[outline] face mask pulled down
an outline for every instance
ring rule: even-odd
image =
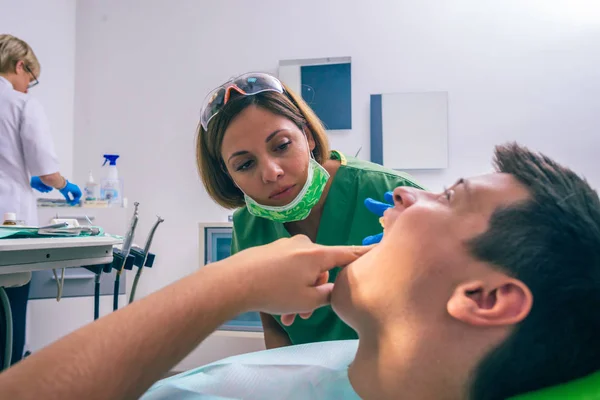
[[[326,169],[322,166],[311,156],[309,162],[308,174],[306,182],[300,192],[290,203],[284,206],[269,206],[260,204],[244,193],[244,197],[248,210],[252,215],[283,223],[298,221],[306,219],[310,213],[313,207],[317,204],[323,193],[327,182],[330,176]]]

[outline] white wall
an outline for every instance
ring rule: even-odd
[[[41,64],[40,84],[30,90],[30,94],[40,100],[48,116],[55,147],[60,164],[61,173],[69,178],[73,170],[73,140],[75,68],[75,18],[76,0],[20,0],[0,0],[0,33],[9,33],[26,41],[33,49]]]
[[[449,91],[449,133],[450,167],[441,171],[412,171],[430,189],[437,189],[461,176],[489,171],[493,145],[512,139],[546,152],[586,175],[595,187],[600,187],[597,153],[600,148],[600,9],[596,1],[534,1],[514,0],[487,2],[472,0],[441,1],[375,0],[366,2],[307,0],[300,2],[225,0],[215,2],[188,0],[90,0],[77,3],[75,138],[75,175],[81,182],[90,168],[99,175],[102,152],[116,152],[123,157],[118,163],[129,201],[140,201],[141,217],[138,240],[145,236],[157,213],[167,220],[159,229],[153,245],[158,257],[156,266],[144,274],[138,292],[141,297],[197,269],[198,261],[196,225],[201,221],[225,221],[228,212],[215,205],[206,194],[197,175],[194,158],[194,135],[201,103],[207,92],[232,75],[253,70],[277,71],[278,60],[346,56],[352,57],[353,130],[330,134],[333,147],[353,155],[362,145],[361,158],[369,159],[369,94],[378,93],[424,91]]]

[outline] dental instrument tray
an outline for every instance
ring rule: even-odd
[[[98,236],[101,232],[100,228],[96,227],[80,226],[78,227],[50,228],[42,229],[41,227],[38,231],[38,235],[61,236],[80,236],[84,235],[89,236]]]
[[[0,226],[0,239],[4,238],[33,237],[41,237],[45,236],[64,237],[89,236],[98,236],[103,234],[102,228],[91,226],[78,226],[74,227],[70,226],[66,223],[60,223],[41,227],[21,226]]]

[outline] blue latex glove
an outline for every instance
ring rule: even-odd
[[[393,207],[393,192],[389,191],[384,194],[385,203],[374,200],[370,198],[367,198],[364,203],[367,209],[378,216],[378,217],[382,217],[386,209]],[[366,246],[380,242],[383,236],[383,231],[382,233],[364,238],[362,244]]]
[[[72,183],[70,183],[67,179],[65,187],[59,190],[62,195],[64,196],[67,201],[67,203],[71,205],[75,205],[79,204],[80,198],[81,200],[82,193],[79,187]]]
[[[42,182],[39,176],[33,176],[35,177],[31,177],[31,179],[30,184],[32,188],[38,191],[43,193],[47,193],[53,190],[53,188],[47,185]]]

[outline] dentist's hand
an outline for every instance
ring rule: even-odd
[[[66,180],[66,186],[59,190],[60,192],[65,198],[68,204],[75,205],[79,204],[82,193],[78,186]]]
[[[281,239],[264,246],[254,247],[240,252],[225,260],[233,268],[240,266],[240,279],[244,280],[245,289],[240,295],[245,296],[245,308],[250,311],[260,311],[271,314],[308,313],[329,303],[333,285],[324,278],[332,268],[345,266],[369,251],[371,247],[351,246],[324,246],[312,243],[309,238],[303,235],[297,235],[290,238]]]
[[[32,188],[38,191],[43,193],[47,193],[53,190],[53,188],[43,183],[39,176],[33,176],[35,177],[31,177],[30,184]]]
[[[378,216],[378,217],[382,217],[384,212],[389,208],[393,207],[393,192],[389,191],[384,194],[385,203],[380,202],[367,197],[364,203],[367,209]],[[380,242],[383,236],[383,233],[380,234],[369,236],[363,239],[362,244],[366,246],[366,245],[370,245],[375,244]]]

